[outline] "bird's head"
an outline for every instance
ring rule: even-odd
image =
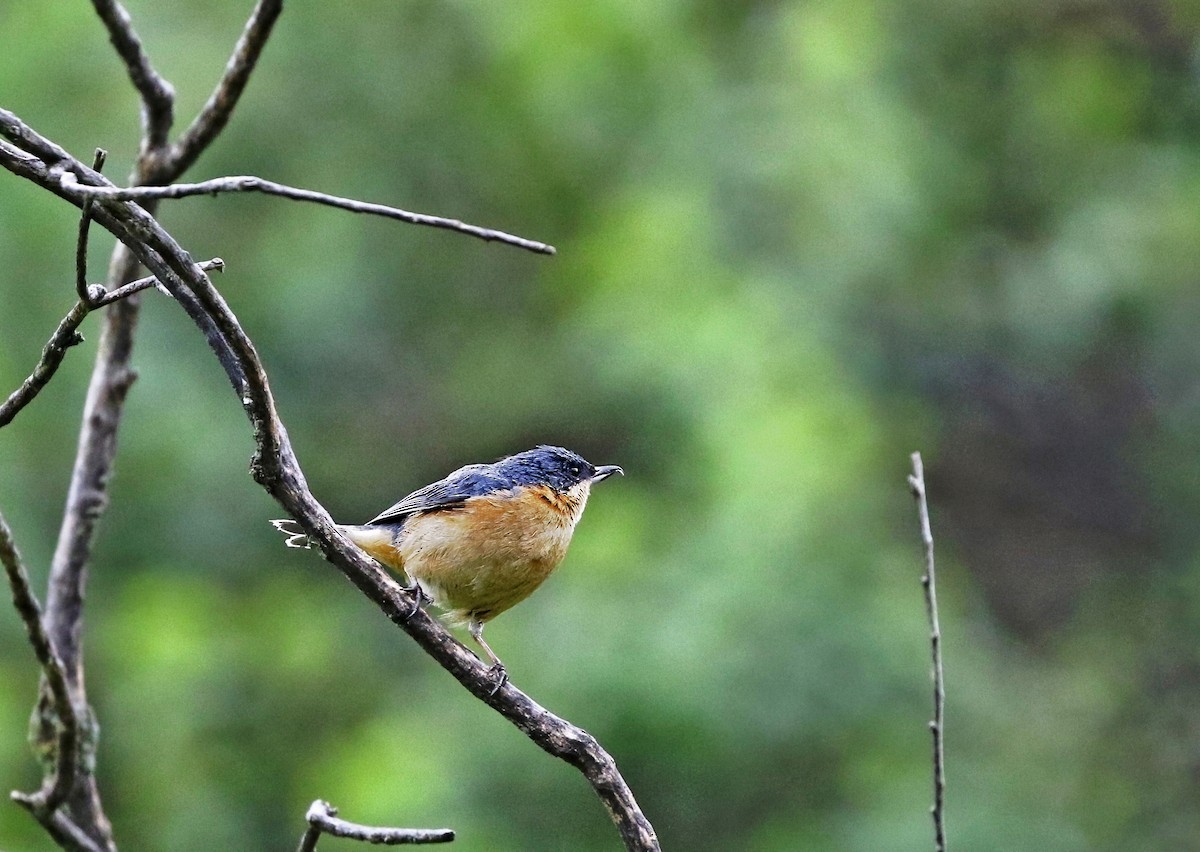
[[[525,485],[548,485],[560,492],[566,492],[583,483],[591,484],[602,480],[614,474],[624,474],[623,468],[615,465],[593,465],[577,454],[564,448],[545,445],[508,457],[496,464],[517,483]]]

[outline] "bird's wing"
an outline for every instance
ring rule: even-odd
[[[417,513],[461,508],[468,498],[490,493],[510,487],[511,483],[505,477],[495,474],[493,465],[473,464],[460,468],[443,479],[413,492],[369,521],[367,525],[393,523]]]

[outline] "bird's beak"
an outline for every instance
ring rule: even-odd
[[[597,482],[607,478],[615,474],[624,475],[624,471],[620,466],[614,465],[603,465],[597,467],[595,473],[592,478],[592,482]]]

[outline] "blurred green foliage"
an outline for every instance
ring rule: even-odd
[[[597,490],[562,572],[488,632],[517,684],[609,746],[668,849],[926,849],[931,844],[928,656],[914,510],[904,484],[909,450],[925,450],[940,554],[948,696],[948,823],[953,846],[975,850],[1179,849],[1200,846],[1200,563],[1200,410],[1195,384],[1200,357],[1200,80],[1194,60],[1200,13],[1188,2],[855,0],[796,2],[485,2],[362,0],[352,8],[289,5],[233,122],[188,178],[242,173],[509,229],[559,246],[555,258],[262,196],[197,199],[163,205],[161,218],[193,255],[227,260],[218,284],[261,351],[309,482],[338,519],[359,520],[456,466],[555,441],[629,473]],[[252,439],[218,366],[183,313],[154,292],[146,296],[121,452],[89,589],[88,684],[101,721],[100,782],[120,841],[129,849],[293,849],[308,802],[323,796],[359,822],[456,828],[460,850],[613,849],[617,836],[582,780],[464,693],[315,555],[286,550],[265,521],[279,511],[245,474]],[[136,146],[137,98],[86,3],[0,6],[2,104],[82,158],[104,146],[111,176],[127,175]],[[74,208],[0,174],[0,393],[17,386],[73,297]],[[0,437],[0,502],[41,585],[57,531],[98,324],[93,317],[56,380]],[[135,1],[127,4],[156,64],[177,89],[181,123],[203,103],[251,4]],[[23,739],[37,674],[16,616],[0,617],[0,785],[31,788],[38,771]],[[0,846],[50,848],[26,814],[0,807]],[[92,275],[99,280],[112,240],[93,228]]]

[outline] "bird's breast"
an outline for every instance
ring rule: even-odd
[[[525,487],[471,498],[460,508],[414,516],[406,522],[394,544],[402,556],[404,571],[419,582],[441,606],[484,621],[530,595],[563,560],[588,496],[587,483],[563,493],[544,486]]]

